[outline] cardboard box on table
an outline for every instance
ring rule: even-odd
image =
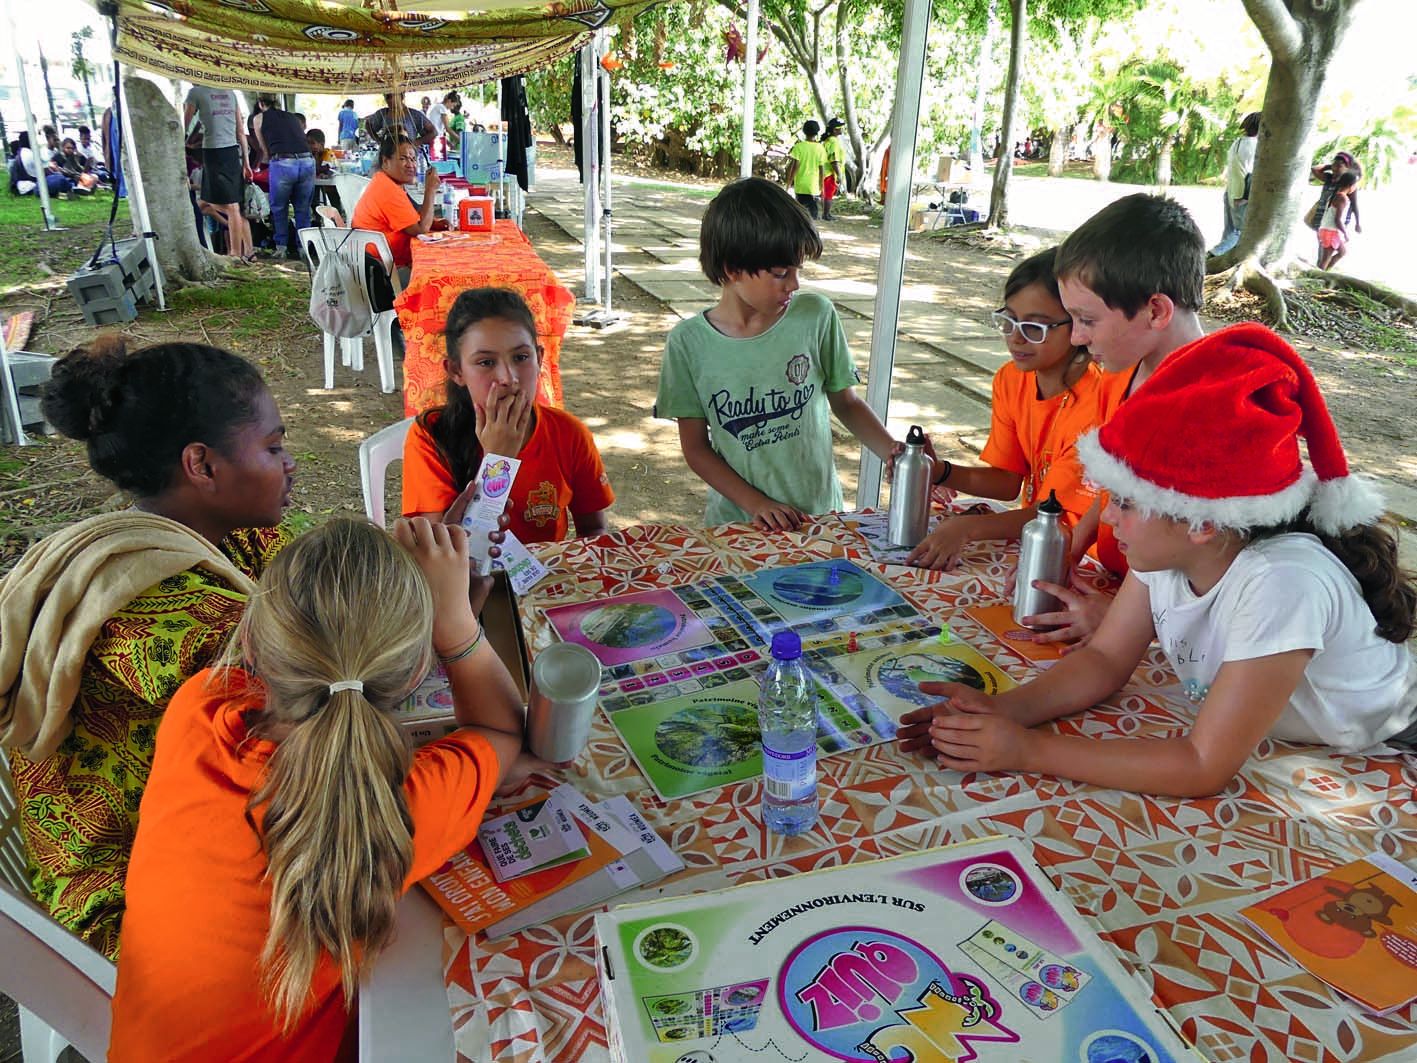
[[[610,1055],[621,1063],[841,1060],[851,1063],[886,1063],[898,1060],[1015,1063],[1034,1061],[1157,1063],[1196,1059],[1135,976],[1128,974],[1035,863],[1026,845],[1013,839],[990,838],[889,859],[770,879],[723,890],[623,906],[596,916],[597,955]]]
[[[493,573],[493,586],[479,618],[488,640],[508,669],[524,703],[528,697],[530,678],[528,654],[515,599],[504,572],[499,570]],[[457,729],[452,700],[445,673],[437,666],[397,711],[397,722],[415,745],[421,745],[446,735]]]

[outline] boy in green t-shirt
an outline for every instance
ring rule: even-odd
[[[823,175],[828,166],[827,153],[817,138],[820,130],[819,124],[812,119],[803,124],[802,130],[804,139],[795,143],[789,152],[789,163],[786,180],[793,188],[797,200],[807,211],[812,219],[818,219],[818,197],[822,190]]]
[[[726,185],[709,205],[701,225],[699,261],[707,277],[722,290],[716,307],[678,323],[667,338],[654,415],[678,420],[680,444],[689,467],[709,485],[706,524],[749,521],[762,530],[795,530],[808,515],[842,509],[843,497],[833,460],[830,413],[885,462],[900,449],[872,409],[852,389],[858,379],[834,305],[818,293],[796,293],[801,262],[821,256],[822,241],[802,207],[774,183],[751,176]]]

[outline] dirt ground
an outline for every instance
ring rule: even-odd
[[[184,291],[166,315],[147,311],[122,330],[136,346],[175,338],[222,344],[260,364],[289,426],[289,448],[299,464],[294,500],[295,520],[314,524],[333,512],[362,512],[355,450],[360,439],[402,416],[400,394],[381,395],[370,343],[365,374],[337,368],[335,390],[323,391],[320,335],[307,316],[308,278],[298,264],[270,263],[243,268],[215,288]],[[664,337],[678,319],[657,300],[619,278],[614,295],[623,322],[603,331],[573,326],[563,345],[562,370],[567,407],[593,429],[618,497],[611,516],[615,527],[654,521],[699,521],[704,488],[681,460],[674,423],[650,418]],[[1411,398],[1417,359],[1409,354],[1359,350],[1300,337],[1294,341],[1315,369],[1355,464],[1394,479],[1417,482],[1417,456],[1411,424]],[[31,447],[0,451],[0,571],[10,568],[27,544],[56,526],[125,501],[89,471],[81,445],[54,436]],[[906,281],[928,285],[939,304],[978,312],[981,322],[996,303],[1012,255],[965,242],[920,237],[909,241]],[[39,248],[52,277],[0,295],[0,312],[34,309],[39,317],[29,349],[64,352],[94,336],[63,288],[73,252],[88,242],[66,235],[63,246]],[[841,272],[873,275],[879,228],[863,215],[846,213],[833,229],[848,240],[833,241],[823,259],[806,270],[807,281]],[[533,209],[527,215],[526,230],[538,252],[573,291],[579,286],[581,245]],[[838,464],[850,500],[858,454],[853,442],[838,428]],[[979,427],[987,429],[987,411],[980,406]],[[390,497],[397,499],[397,477],[390,477]],[[855,351],[864,372],[867,351]],[[1245,314],[1247,307],[1231,307],[1227,314]],[[947,449],[963,450],[957,439]]]

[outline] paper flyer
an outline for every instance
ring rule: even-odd
[[[1279,892],[1241,911],[1241,915],[1307,970],[1376,1014],[1387,1014],[1417,997],[1417,871],[1377,852]]]
[[[702,1063],[708,1061],[891,1063],[1042,1063],[1172,1063],[1197,1059],[1156,1009],[1141,981],[1128,974],[1033,863],[1026,847],[1016,840],[986,839],[886,860],[854,864],[710,892],[617,907],[595,917],[610,1056],[621,1063]]]
[[[553,794],[545,799],[522,807],[512,812],[485,820],[478,831],[477,839],[494,877],[500,884],[545,867],[549,867],[589,855],[585,842],[570,813]]]
[[[1006,602],[987,606],[981,606],[965,609],[964,614],[977,622],[1011,650],[1028,661],[1042,665],[1057,661],[1064,656],[1063,646],[1057,643],[1042,643],[1037,641],[1036,633],[1018,624],[1013,617],[1013,606]]]

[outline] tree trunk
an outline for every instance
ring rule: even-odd
[[[199,242],[189,195],[180,116],[155,83],[142,77],[127,76],[124,82],[129,108],[124,117],[123,134],[136,146],[142,172],[142,185],[152,231],[157,234],[156,247],[165,282],[171,286],[214,279],[222,272],[218,262]]]
[[[97,129],[98,123],[96,116],[96,112],[92,101],[90,83],[90,78],[86,66],[82,71],[82,77],[89,120],[89,124],[92,128]]]
[[[1052,138],[1049,150],[1049,157],[1047,171],[1049,177],[1061,177],[1064,171],[1068,157],[1068,151],[1072,135],[1072,125],[1063,125],[1050,131]]]
[[[1013,163],[1013,134],[1016,109],[1022,75],[1022,68],[1027,26],[1027,0],[1010,0],[1012,24],[1011,29],[1009,59],[1002,120],[1002,149],[996,163],[987,224],[991,228],[1003,228],[1007,223],[1007,191]]]
[[[1172,164],[1174,145],[1172,140],[1168,137],[1163,140],[1160,148],[1157,163],[1157,172],[1156,176],[1157,184],[1163,189],[1168,188],[1172,178]]]
[[[1323,97],[1329,64],[1349,25],[1356,0],[1242,0],[1271,53],[1271,65],[1262,106],[1262,117],[1248,209],[1239,241],[1232,250],[1209,261],[1207,270],[1214,274],[1239,265],[1247,270],[1281,264],[1285,258],[1291,227],[1301,208],[1301,188],[1309,170],[1308,142],[1314,130],[1318,103]]]
[[[1094,177],[1101,182],[1109,182],[1112,165],[1112,127],[1105,122],[1094,131],[1094,137],[1092,143],[1092,166]]]
[[[985,99],[986,77],[992,54],[992,41],[997,18],[997,0],[990,0],[977,62],[975,94],[969,146],[969,165],[972,183],[977,182],[983,171],[982,125]]]
[[[50,122],[58,132],[63,132],[59,122],[53,93],[49,77],[48,62],[41,47],[39,53],[39,58],[43,81],[49,110]],[[36,158],[39,158],[38,153],[42,145],[31,145],[36,153]]]
[[[846,161],[845,172],[847,190],[857,194],[864,179],[867,160],[865,144],[861,133],[850,76],[851,63],[847,39],[847,20],[851,5],[843,2],[838,4],[836,15],[835,54],[844,118],[851,147],[851,157]]]

